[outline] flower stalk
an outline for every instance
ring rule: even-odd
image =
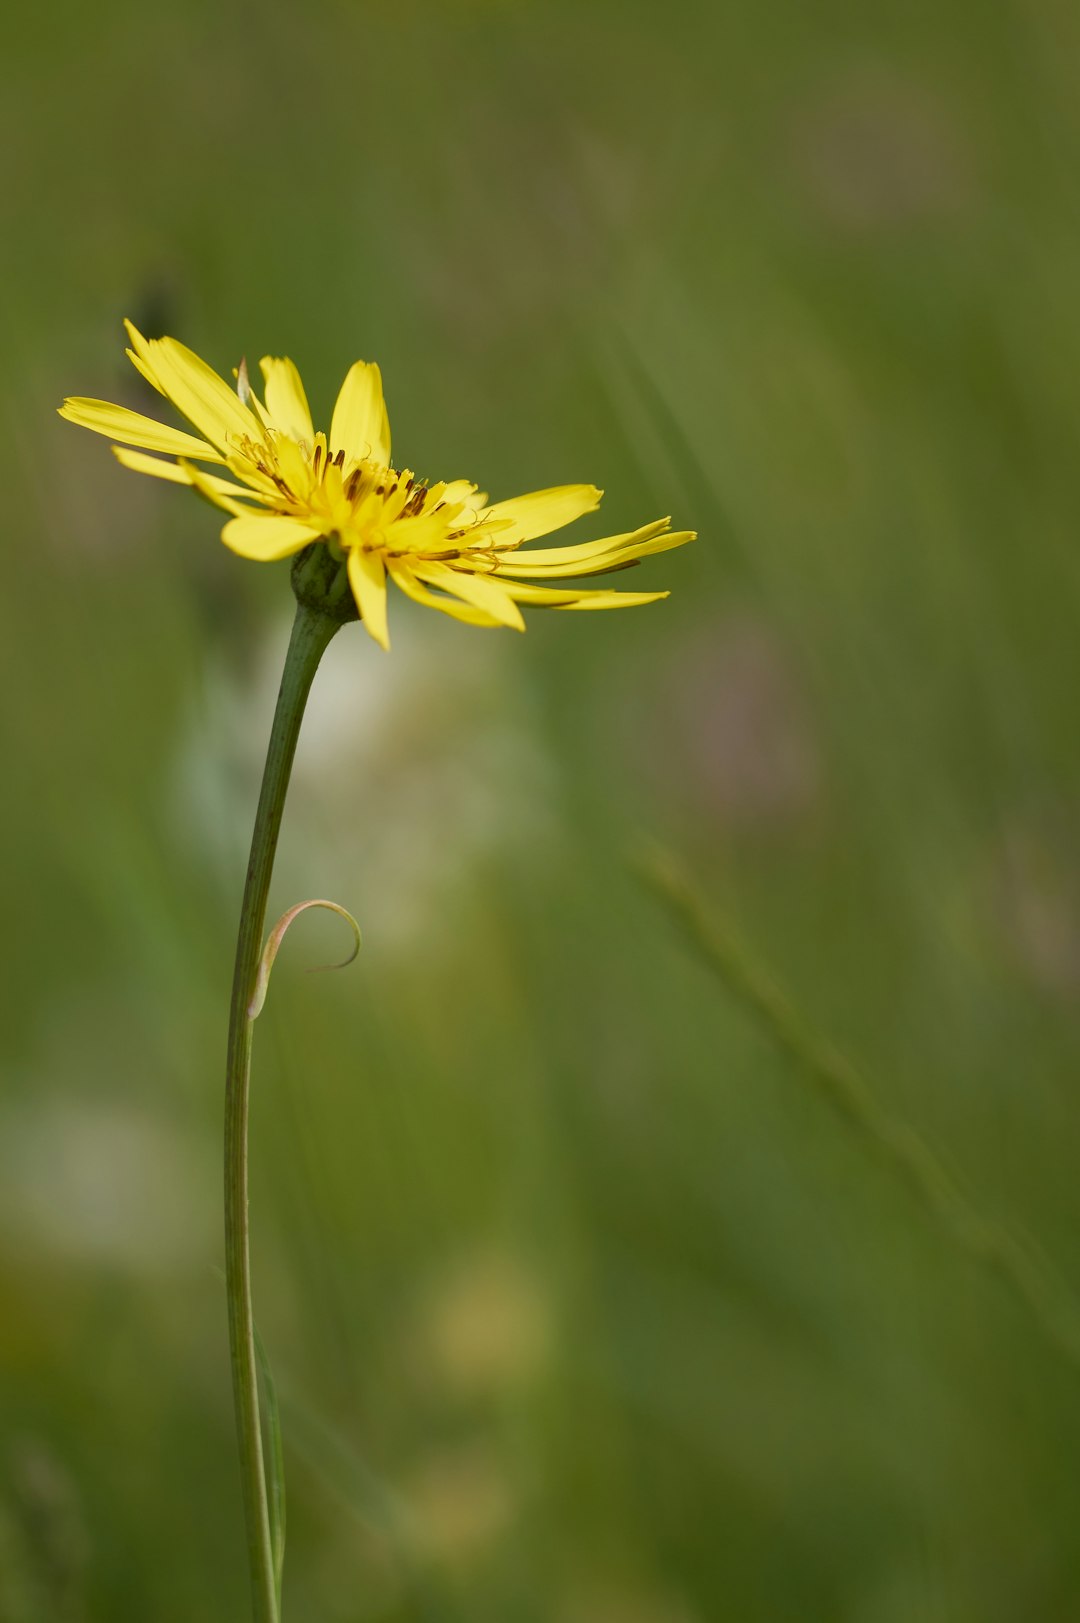
[[[262,957],[268,895],[291,769],[308,696],[321,657],[344,620],[356,617],[347,591],[342,599],[324,548],[316,561],[301,560],[294,574],[297,608],[277,699],[254,826],[241,909],[231,998],[226,1080],[225,1139],[225,1253],[231,1371],[249,1558],[254,1623],[279,1623],[280,1612],[271,1535],[258,1386],[258,1363],[252,1303],[249,1228],[248,1148],[250,1077],[254,1016],[252,1008]]]

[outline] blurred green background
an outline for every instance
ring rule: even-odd
[[[309,914],[288,940],[257,1035],[252,1156],[257,1311],[284,1397],[289,1486],[286,1616],[323,1623],[1048,1623],[1080,1617],[1080,1375],[856,1143],[691,957],[624,863],[642,833],[672,845],[810,1019],[858,1061],[883,1104],[934,1144],[994,1218],[1034,1239],[1080,1288],[1078,537],[1080,17],[1060,0],[706,3],[244,3],[53,3],[8,18],[2,76],[0,308],[5,584],[0,600],[4,1019],[0,1146],[0,1621],[237,1623],[248,1607],[220,1281],[220,1115],[225,1009],[243,861],[290,607],[286,567],[250,568],[218,544],[219,518],[189,496],[118,469],[104,444],[54,416],[67,392],[148,404],[122,353],[121,316],[185,339],[222,371],[270,350],[297,359],[319,418],[354,357],[382,362],[398,454],[429,477],[471,476],[498,496],[574,479],[606,487],[602,535],[668,512],[702,537],[625,582],[672,589],[668,603],[619,616],[532,615],[528,636],[473,631],[394,599],[390,657],[349,628],[317,677],[271,903],[330,894],[360,916],[365,952],[338,977],[301,973],[339,951],[340,921]]]

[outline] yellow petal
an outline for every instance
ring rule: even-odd
[[[549,606],[570,610],[590,610],[613,609],[641,606],[666,599],[671,595],[668,591],[654,592],[633,592],[601,591],[579,593],[573,601],[562,604],[553,604]]]
[[[472,510],[483,506],[487,499],[472,482],[463,479],[448,482],[442,492],[443,505],[463,505]]]
[[[316,481],[314,477],[309,459],[299,445],[288,436],[276,440],[274,451],[278,473],[298,502],[306,502]]]
[[[131,348],[127,348],[125,352],[132,363],[144,378],[156,391],[164,396],[165,392],[156,376],[145,362]]]
[[[260,469],[248,456],[238,453],[225,457],[225,466],[227,470],[257,492],[276,502],[280,501],[282,493],[271,477]]]
[[[489,577],[450,568],[442,564],[425,560],[414,565],[414,572],[422,580],[458,597],[489,614],[500,623],[515,629],[524,630],[524,621],[510,594],[511,583],[496,582]]]
[[[669,597],[668,591],[647,593],[625,592],[606,590],[557,589],[512,581],[505,581],[505,587],[515,600],[530,606],[554,608],[595,609],[637,606]]]
[[[375,641],[388,651],[389,645],[385,568],[381,558],[358,547],[351,547],[348,552],[348,577],[363,625]]]
[[[224,451],[238,439],[250,438],[260,441],[265,437],[259,420],[228,384],[191,350],[172,338],[146,340],[130,322],[125,322],[133,349],[161,390],[207,439]]]
[[[392,553],[406,555],[420,555],[424,553],[448,548],[448,529],[444,518],[438,512],[430,514],[419,514],[397,519],[387,524],[383,519],[383,532],[387,549]]]
[[[111,449],[121,465],[134,471],[147,474],[191,487],[190,474],[176,462],[169,461],[115,444]]]
[[[389,531],[390,527],[398,522],[400,516],[413,494],[406,478],[401,477],[391,491],[384,497],[374,497],[381,510],[380,524],[384,531]],[[415,523],[413,519],[401,522],[410,524]]]
[[[575,547],[544,549],[511,553],[500,559],[499,573],[527,579],[545,580],[603,573],[608,570],[621,568],[644,557],[679,547],[696,538],[696,532],[670,532],[665,520],[626,534],[602,539]]]
[[[266,408],[273,427],[297,441],[304,441],[310,446],[314,440],[314,431],[309,405],[298,370],[290,359],[266,356],[261,359],[260,366],[264,377]]]
[[[330,432],[330,450],[332,455],[344,450],[346,459],[353,462],[370,461],[382,466],[390,466],[390,430],[383,394],[381,374],[377,364],[358,361],[350,369],[343,384],[334,409]]]
[[[653,522],[634,531],[603,538],[597,541],[561,547],[539,547],[521,554],[522,563],[530,567],[535,565],[558,566],[574,563],[593,554],[597,549],[614,550],[648,541],[667,532],[670,520],[665,518]]]
[[[511,520],[513,525],[506,533],[506,540],[523,542],[563,527],[598,506],[603,492],[591,485],[567,485],[534,492],[494,504],[484,511],[483,516]]]
[[[206,461],[219,462],[223,460],[218,452],[201,440],[123,407],[102,401],[83,398],[68,398],[58,410],[61,416],[79,425],[122,442],[169,455],[183,455]]]
[[[189,486],[196,485],[196,471],[188,464],[178,464],[119,446],[112,446],[114,454],[122,465],[135,471]],[[200,471],[198,475],[199,486],[209,488],[223,495],[259,502],[269,499],[230,481],[205,474]]]
[[[502,622],[480,609],[448,597],[440,596],[430,591],[416,578],[408,567],[395,566],[391,561],[389,567],[390,577],[404,594],[423,606],[437,609],[451,617],[471,625],[487,627],[500,627]]]
[[[318,538],[319,532],[295,518],[278,515],[243,515],[226,524],[222,532],[222,539],[229,548],[243,557],[257,561],[275,561],[289,556],[301,550],[309,542]]]
[[[214,505],[239,517],[246,517],[254,512],[258,516],[259,508],[253,509],[247,505],[248,490],[239,490],[237,494],[246,499],[242,502],[237,500],[231,493],[233,488],[226,481],[210,479],[191,463],[185,461],[182,465],[189,475],[191,483],[195,490]]]

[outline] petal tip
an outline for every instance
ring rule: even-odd
[[[390,649],[389,633],[381,634],[360,616],[360,623],[381,650],[388,653]]]

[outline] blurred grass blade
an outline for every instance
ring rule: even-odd
[[[680,510],[694,514],[694,522],[717,549],[738,544],[734,524],[670,401],[627,333],[618,327],[604,328],[600,336],[591,332],[588,339],[599,381],[628,444],[641,467],[653,470],[665,504],[675,499]]]
[[[887,1115],[856,1068],[802,1017],[736,934],[709,916],[686,873],[668,851],[655,847],[631,855],[632,867],[668,911],[697,955],[753,1018],[809,1086],[849,1126],[866,1151],[896,1174],[959,1249],[1005,1282],[1047,1338],[1074,1363],[1080,1365],[1080,1302],[1064,1279],[1030,1241],[1022,1239],[980,1211],[932,1149],[911,1127]]]
[[[464,1623],[464,1613],[437,1566],[425,1552],[406,1499],[377,1475],[349,1442],[315,1407],[294,1393],[286,1373],[283,1396],[289,1419],[291,1450],[296,1457],[350,1508],[363,1526],[385,1540],[399,1564],[417,1623]]]
[[[346,1439],[315,1409],[291,1390],[287,1372],[282,1387],[275,1381],[264,1342],[256,1326],[255,1345],[265,1402],[266,1444],[269,1478],[267,1485],[275,1582],[280,1611],[286,1527],[286,1509],[282,1409],[288,1409],[291,1453],[339,1496],[367,1529],[385,1539],[400,1561],[420,1623],[462,1623],[462,1614],[422,1554],[407,1502],[369,1467]],[[224,1274],[215,1270],[223,1283]],[[0,1623],[7,1622],[0,1611]]]
[[[279,1613],[281,1609],[286,1526],[286,1495],[283,1444],[279,1398],[268,1355],[261,1336],[256,1327],[255,1342],[261,1380],[265,1398],[267,1461],[268,1478],[267,1487],[273,1566]]]

